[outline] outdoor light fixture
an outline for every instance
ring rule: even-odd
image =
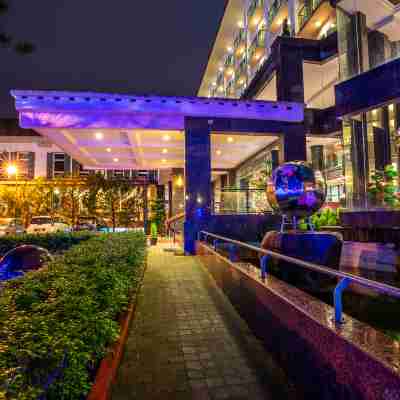
[[[231,136],[227,138],[228,143],[233,143],[234,140],[233,137],[231,137]]]
[[[217,150],[216,153],[218,156],[222,154],[221,150]]]
[[[179,187],[183,187],[183,181],[182,176],[180,176],[177,178],[176,185]]]
[[[170,135],[167,134],[163,136],[163,140],[165,141],[169,141],[171,139]]]
[[[163,155],[164,154],[168,153],[168,149],[164,148],[162,151]]]
[[[227,49],[228,53],[232,53],[233,52],[233,48],[230,46],[228,46]]]
[[[277,21],[278,26],[282,25],[283,21],[284,20],[280,19]]]
[[[7,169],[7,174],[10,176],[17,175],[18,170],[16,166],[12,164],[11,164],[7,166],[6,171]]]
[[[58,195],[59,193],[60,195],[60,190],[57,188],[54,189],[54,194]]]
[[[106,150],[109,154],[111,152],[111,148],[107,148]]]
[[[221,65],[219,68],[220,73],[221,72],[223,71],[223,67]]]
[[[243,28],[243,21],[241,20],[239,21],[238,22],[238,26],[239,28]]]
[[[114,162],[118,162],[120,160],[118,158],[114,158],[113,160]]]
[[[200,204],[202,203],[202,199],[199,195],[197,198],[197,203]]]
[[[166,163],[167,160],[165,159],[160,160],[163,162],[161,163]]]
[[[96,132],[95,135],[96,140],[102,140],[104,136],[102,132]]]
[[[321,27],[322,24],[321,21],[317,21],[315,24],[315,25],[317,28]]]

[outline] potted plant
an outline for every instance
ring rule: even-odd
[[[152,221],[150,229],[151,233],[150,240],[150,244],[153,246],[157,244],[158,238],[158,232],[157,223]]]

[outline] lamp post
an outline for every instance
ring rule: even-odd
[[[9,179],[14,176],[15,178],[15,191],[14,210],[14,217],[16,220],[17,216],[17,180],[18,170],[17,166],[13,164],[9,164],[6,169],[7,171],[8,177]]]

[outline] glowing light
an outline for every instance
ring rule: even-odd
[[[228,143],[233,143],[234,142],[234,138],[232,137],[228,137],[227,140]]]
[[[377,111],[375,108],[373,111],[372,109],[372,113],[373,117],[376,117],[377,115]]]
[[[197,203],[200,204],[202,203],[202,199],[199,195],[197,198]]]
[[[95,135],[96,140],[102,140],[104,136],[102,132],[96,132]]]
[[[233,50],[232,46],[227,46],[227,49],[228,53],[232,53],[233,51]]]
[[[107,148],[106,150],[109,154],[111,152],[111,148]]]
[[[7,169],[7,173],[9,176],[16,175],[17,175],[18,171],[17,167],[15,165],[11,164],[7,166],[6,171]]]
[[[171,139],[170,135],[167,134],[163,136],[163,140],[165,141],[169,141]]]
[[[167,154],[168,153],[168,149],[164,148],[162,151],[163,154]]]
[[[60,195],[60,190],[57,188],[54,189],[54,194],[58,195],[59,193]]]
[[[388,108],[390,112],[393,112],[394,110],[394,104],[390,104]]]
[[[322,24],[321,21],[317,21],[315,24],[315,25],[317,28],[321,27]]]
[[[238,22],[238,26],[239,28],[243,28],[244,25],[242,20],[241,20],[239,21]]]
[[[277,21],[277,25],[280,26],[282,25],[283,21],[284,20],[280,19]]]
[[[168,161],[165,159],[160,160],[163,162],[161,163],[166,163]]]
[[[217,86],[217,82],[212,82],[212,86],[216,87]]]
[[[179,187],[183,187],[183,180],[182,176],[180,176],[177,178],[176,185]]]
[[[222,154],[221,150],[217,150],[216,153],[218,156]]]
[[[114,158],[113,161],[115,162],[119,162],[119,159],[118,158]]]
[[[223,67],[221,65],[219,68],[220,73],[221,72],[223,71]]]

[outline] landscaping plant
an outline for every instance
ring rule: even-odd
[[[145,237],[142,233],[129,233],[97,235],[72,247],[62,255],[56,257],[47,267],[6,283],[0,295],[0,399],[30,400],[45,399],[69,400],[85,398],[90,390],[97,366],[119,334],[118,316],[126,309],[132,294],[138,287],[145,260]]]
[[[371,177],[371,182],[368,188],[368,192],[371,198],[376,206],[386,206],[395,207],[399,205],[399,200],[398,195],[399,190],[397,182],[398,174],[396,168],[392,164],[388,164],[382,171],[377,170]]]

